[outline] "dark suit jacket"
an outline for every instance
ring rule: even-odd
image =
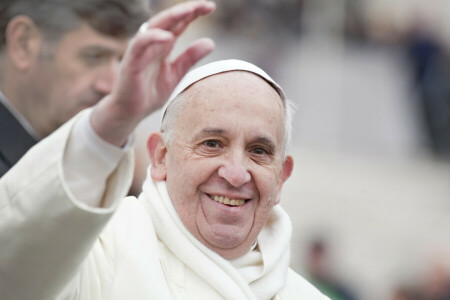
[[[38,142],[31,136],[28,133],[9,111],[0,101],[0,178],[32,147]]]

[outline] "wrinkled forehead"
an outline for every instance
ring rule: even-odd
[[[239,136],[248,142],[264,137],[265,140],[270,140],[273,145],[281,145],[284,134],[284,125],[285,116],[282,102],[279,94],[269,83],[259,76],[253,73],[245,71],[228,71],[209,76],[198,81],[191,85],[180,94],[169,108],[167,114],[162,131],[172,131],[171,134],[178,139],[199,137],[207,133],[213,133],[217,136],[226,136],[229,141]]]
[[[265,80],[270,85],[273,87],[283,102],[285,99],[285,95],[282,89],[268,74],[258,67],[250,63],[240,60],[222,60],[210,63],[190,71],[180,82],[176,87],[162,110],[161,117],[161,123],[164,118],[167,108],[172,102],[176,98],[187,89],[196,83],[204,79],[214,75],[235,71],[244,71],[255,74]]]

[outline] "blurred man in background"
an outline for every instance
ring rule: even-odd
[[[80,111],[95,104],[106,95],[110,93],[115,81],[119,64],[127,46],[128,41],[135,33],[141,24],[150,17],[149,0],[81,0],[77,1],[65,0],[2,0],[0,4],[0,177],[4,175],[36,142],[47,136]]]
[[[330,249],[328,243],[321,238],[317,238],[310,243],[307,254],[307,270],[309,274],[309,278],[314,285],[322,292],[333,300],[357,300],[358,298],[352,290],[352,289],[342,283],[333,273],[331,264]]]

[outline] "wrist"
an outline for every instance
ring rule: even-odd
[[[129,114],[122,108],[115,106],[110,99],[105,98],[94,107],[90,118],[90,122],[93,129],[100,138],[106,142],[116,146],[121,147],[126,144],[127,140],[141,120],[138,116],[134,116]]]

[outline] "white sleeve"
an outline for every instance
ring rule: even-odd
[[[132,143],[130,138],[126,145],[121,148],[110,144],[101,139],[95,132],[92,127],[90,121],[92,110],[82,116],[74,126],[73,131],[69,139],[63,158],[63,164],[64,176],[68,187],[76,199],[92,207],[110,207],[113,203],[107,203],[107,199],[103,199],[107,179],[130,149]]]
[[[97,148],[89,143],[89,133],[84,132],[82,120],[88,112],[84,111],[62,126],[56,131],[29,150],[16,165],[0,179],[0,299],[54,299],[57,294],[64,289],[77,273],[106,225],[130,187],[133,171],[133,152],[119,149],[104,150],[110,146]],[[83,197],[88,197],[89,201],[95,202],[100,197],[104,203],[108,198],[107,207],[93,207],[87,204]],[[66,174],[64,163],[68,163],[69,168],[75,164],[75,168]],[[69,160],[67,155],[73,155],[74,162]],[[70,184],[66,180],[66,175],[73,180]],[[73,130],[80,131],[81,138]],[[69,139],[71,144],[68,150]]]

